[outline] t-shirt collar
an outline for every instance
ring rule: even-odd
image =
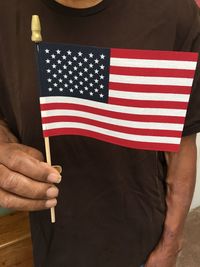
[[[60,13],[76,16],[87,16],[95,14],[104,10],[109,4],[111,0],[104,0],[98,4],[92,7],[88,8],[83,8],[79,9],[75,8],[67,7],[59,3],[54,0],[42,0],[45,4],[56,11]]]

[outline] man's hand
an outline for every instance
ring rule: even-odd
[[[145,267],[175,267],[178,254],[180,250],[180,243],[174,240],[174,243],[170,246],[168,247],[164,245],[162,241],[159,244],[155,249],[150,255],[145,265]]]
[[[56,206],[57,202],[56,198],[58,195],[58,189],[52,183],[60,183],[61,177],[57,171],[46,163],[42,162],[43,158],[42,154],[38,151],[36,149],[15,143],[11,143],[1,142],[0,145],[0,206],[6,208],[18,210],[27,210],[29,211],[47,209]]]
[[[160,267],[158,266],[167,267],[176,267],[176,261],[177,255],[173,253],[170,253],[170,254],[165,251],[159,250],[161,249],[156,249],[151,255],[148,260],[146,264],[145,263],[145,267]]]

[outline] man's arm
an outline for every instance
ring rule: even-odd
[[[167,193],[166,198],[167,210],[163,233],[161,239],[159,243],[155,249],[150,255],[144,267],[174,267],[176,263],[176,259],[179,251],[181,250],[182,242],[182,236],[184,224],[190,207],[193,195],[195,185],[196,169],[196,159],[197,155],[196,144],[196,135],[185,137],[182,140],[179,152],[175,153],[165,153],[168,166],[167,183]]]

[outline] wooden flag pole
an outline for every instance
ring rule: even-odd
[[[42,41],[41,27],[40,20],[38,15],[33,15],[32,18],[31,28],[32,32],[32,38],[31,36],[32,41],[36,43],[36,44]],[[48,164],[51,165],[51,157],[50,144],[49,137],[46,137],[44,138],[45,144],[46,159]],[[55,223],[55,208],[51,208],[51,222],[54,223]]]
[[[51,165],[52,165],[51,162],[51,155],[50,146],[50,142],[49,137],[45,137],[44,139],[45,143],[46,159],[48,164]],[[54,223],[56,222],[55,213],[55,208],[51,208],[50,210],[51,214],[51,222]]]

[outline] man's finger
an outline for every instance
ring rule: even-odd
[[[56,206],[57,205],[57,201],[56,199],[46,200],[34,200],[23,198],[20,197],[13,194],[11,194],[1,189],[0,190],[0,205],[1,207],[15,210],[26,211],[31,211],[42,210],[52,208]]]
[[[58,195],[58,189],[54,186],[51,184],[46,183],[38,182],[20,174],[21,173],[11,171],[4,166],[0,164],[0,174],[1,172],[0,181],[0,188],[1,188],[9,192],[13,193],[22,197],[33,199],[39,199],[56,198]]]
[[[1,151],[3,151],[0,155],[0,163],[2,164],[12,171],[20,173],[32,179],[37,180],[43,182],[59,183],[61,179],[60,175],[54,168],[50,166],[46,163],[42,162],[23,151],[23,146],[20,145],[20,149],[19,150],[16,146],[17,144],[4,144],[0,146]]]

